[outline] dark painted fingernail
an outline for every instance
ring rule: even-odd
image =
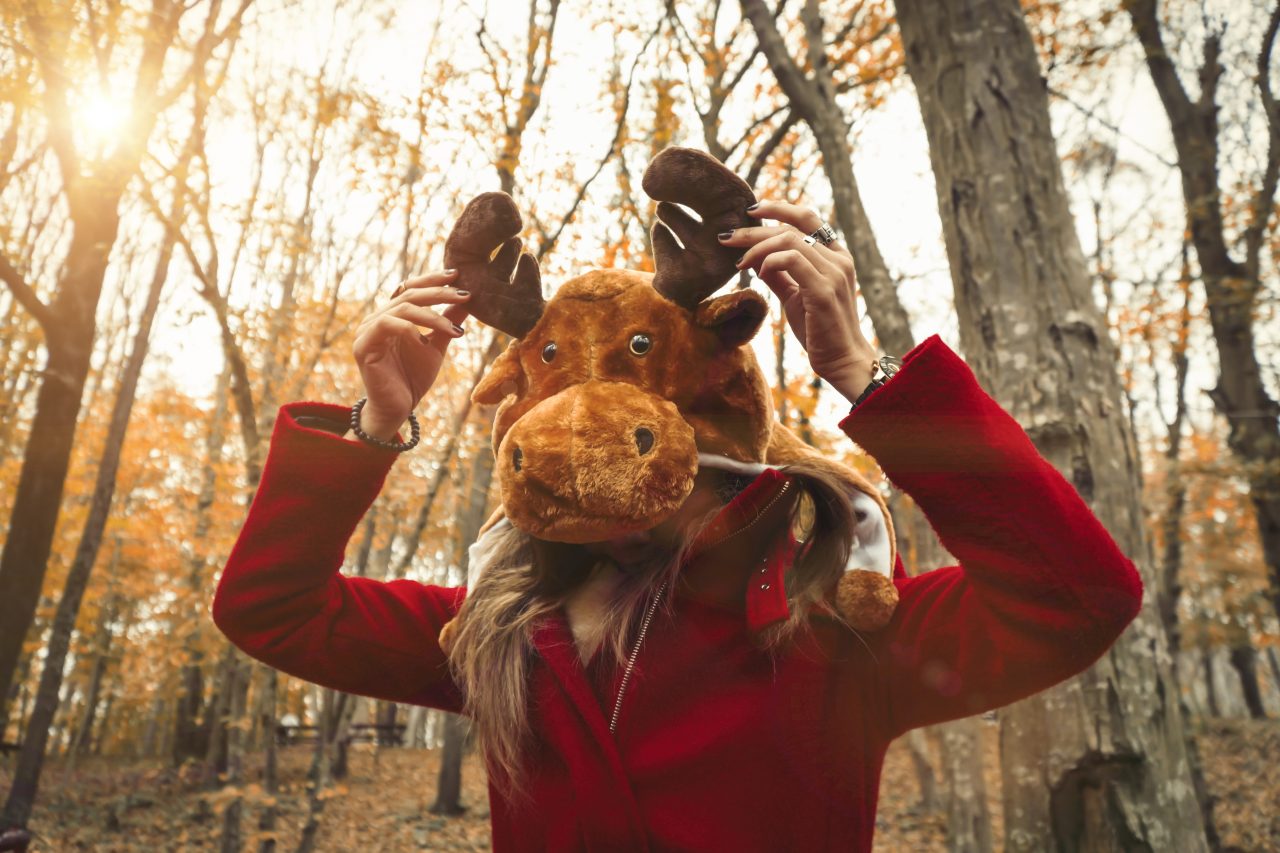
[[[453,275],[457,273],[457,269],[453,268],[448,268],[443,271],[443,275]]]
[[[469,296],[471,291],[463,289],[457,289],[456,291],[457,295],[462,296]]]
[[[735,266],[740,267],[745,259],[745,254],[735,259]]]
[[[464,329],[458,324],[453,324],[452,326],[453,330],[457,335],[461,335],[464,333]]]
[[[732,231],[721,232],[717,234],[718,240],[722,241],[727,240],[733,236],[734,231],[730,230]]]
[[[756,202],[744,209],[748,212],[753,211],[759,206],[760,202]]]
[[[430,344],[430,339],[428,335],[420,333],[419,337],[421,343],[426,344]]]

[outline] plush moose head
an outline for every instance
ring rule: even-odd
[[[715,234],[754,223],[744,211],[756,200],[749,186],[708,154],[671,147],[654,158],[641,181],[646,193],[659,202],[652,236],[656,273],[595,269],[565,283],[545,302],[535,259],[520,249],[521,216],[506,193],[484,193],[467,204],[445,246],[445,265],[458,270],[457,286],[471,291],[468,309],[477,319],[514,337],[473,392],[476,403],[499,404],[492,433],[504,513],[514,526],[537,538],[568,543],[593,542],[652,528],[671,516],[690,494],[701,458],[779,465],[815,454],[775,420],[768,385],[749,345],[768,313],[766,300],[750,289],[710,296],[735,274],[735,250],[721,246]],[[893,531],[880,494],[852,469],[836,466],[851,490],[874,502],[888,529],[889,566],[893,566]],[[859,582],[879,604],[875,623],[886,617],[885,567],[878,567],[881,581]],[[851,620],[872,628],[862,613]],[[695,220],[679,204],[698,213]]]

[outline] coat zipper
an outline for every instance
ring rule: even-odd
[[[669,579],[661,584],[645,612],[638,635],[630,653],[619,687],[612,712],[609,728],[610,734],[616,734],[623,699],[633,672],[638,655],[657,608],[669,583]],[[790,488],[792,481],[787,479],[772,499],[747,523],[708,545],[707,549],[714,547],[752,527]]]

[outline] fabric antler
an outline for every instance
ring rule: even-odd
[[[716,234],[755,223],[744,211],[756,201],[750,186],[715,158],[703,152],[687,148],[671,147],[658,154],[646,169],[642,181],[643,190],[658,203],[658,221],[653,225],[652,234],[656,269],[653,285],[661,294],[675,303],[691,310],[730,279],[736,271],[735,260],[742,250],[721,246]],[[699,223],[677,204],[691,207],[702,218]]]
[[[459,270],[455,286],[470,291],[471,297],[467,304],[467,311],[482,323],[518,338],[528,333],[538,321],[545,307],[537,262],[531,254],[522,251],[522,243],[518,235],[522,228],[522,220],[514,201],[505,192],[487,192],[469,201],[445,243],[444,262],[446,267]]]

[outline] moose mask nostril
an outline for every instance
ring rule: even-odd
[[[523,454],[521,449],[518,447],[514,449],[512,458],[514,470],[518,472],[522,467]]]
[[[635,439],[640,455],[645,455],[652,448],[655,439],[653,434],[649,429],[641,427],[637,429],[634,434]]]

